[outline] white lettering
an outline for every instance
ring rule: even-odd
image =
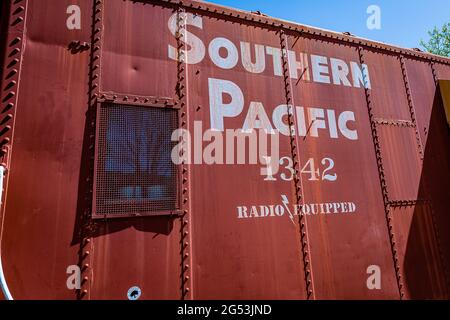
[[[216,38],[212,40],[209,46],[209,52],[211,59],[215,65],[223,69],[233,69],[237,65],[239,60],[239,56],[238,51],[235,45],[229,40],[225,38]],[[225,49],[227,53],[225,57],[222,57],[220,53],[221,49]]]
[[[186,30],[184,26],[181,26],[181,31],[185,33],[185,38],[181,40],[191,49],[186,52],[183,50],[181,50],[181,56],[185,55],[186,60],[185,62],[189,64],[198,64],[205,58],[206,50],[202,40],[190,32]],[[203,21],[201,17],[197,15],[190,13],[186,13],[186,25],[191,25],[196,27],[203,30]],[[169,19],[168,26],[170,31],[173,36],[176,36],[178,31],[178,14],[173,14]],[[178,51],[174,46],[169,45],[169,58],[177,61],[179,60]]]
[[[315,82],[324,83],[330,84],[331,83],[329,75],[328,58],[326,57],[315,55],[311,55],[311,59],[313,75],[313,79]]]
[[[213,130],[224,131],[224,117],[236,117],[242,112],[244,105],[244,97],[240,88],[234,83],[230,81],[210,78],[209,81],[210,114],[211,120],[211,127]],[[227,104],[224,103],[223,98],[223,94],[228,94],[231,98],[231,102]]]

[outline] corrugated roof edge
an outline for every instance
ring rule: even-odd
[[[283,29],[286,31],[302,33],[327,38],[333,41],[342,41],[355,46],[363,46],[398,54],[402,54],[406,56],[423,59],[450,65],[450,58],[436,55],[429,53],[417,51],[413,49],[405,48],[354,36],[350,36],[337,32],[305,25],[264,15],[260,15],[246,11],[227,7],[203,1],[195,0],[154,0],[148,2],[174,4],[183,7],[187,9],[191,8],[208,13],[212,13],[243,20],[248,22],[257,23],[272,27]]]

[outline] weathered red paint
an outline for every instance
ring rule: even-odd
[[[450,184],[450,138],[437,84],[438,79],[450,79],[450,59],[293,24],[262,16],[191,0],[176,1],[62,0],[45,6],[42,0],[8,1],[4,51],[1,90],[2,161],[8,169],[1,211],[0,249],[7,281],[13,296],[18,299],[126,299],[129,287],[140,286],[143,299],[440,299],[449,297],[450,241],[448,207]],[[251,101],[261,102],[269,115],[281,104],[355,112],[358,140],[334,140],[328,137],[280,136],[280,155],[294,157],[298,171],[311,159],[333,158],[339,180],[335,183],[310,181],[300,173],[293,182],[264,182],[258,165],[183,165],[180,179],[182,198],[181,215],[176,217],[148,217],[102,220],[91,220],[97,104],[104,100],[143,105],[162,104],[179,109],[181,127],[193,132],[195,120],[210,125],[208,78],[225,79],[238,85],[244,93],[244,113],[226,121],[226,128],[241,129]],[[208,56],[199,64],[178,63],[168,57],[168,47],[190,49],[169,32],[168,21],[177,11],[180,18],[186,11],[202,18],[203,27],[187,26],[188,30],[208,44],[216,37],[228,38],[239,48],[240,41],[249,42],[254,58],[254,44],[369,65],[371,89],[314,83],[310,66],[301,80],[290,78],[289,59],[283,56],[282,75],[274,75],[274,61],[266,56],[266,68],[261,74],[251,74],[239,63],[231,70],[218,69]],[[288,217],[268,219],[237,219],[236,206],[278,205],[282,203],[281,195],[286,195],[290,205],[351,201],[358,203],[358,213],[351,215]],[[66,7],[79,4],[82,14],[82,29],[69,31],[66,27]],[[78,291],[68,291],[66,268],[71,265],[82,266],[82,288]],[[369,290],[367,286],[367,267],[378,265],[382,272],[382,290]],[[88,42],[90,50],[73,51],[68,49],[72,41]],[[296,129],[299,125],[297,117],[286,117]],[[181,37],[187,32],[178,26]]]

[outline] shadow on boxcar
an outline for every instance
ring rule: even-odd
[[[124,218],[118,219],[109,219],[108,221],[99,219],[93,220],[91,214],[92,203],[93,175],[94,157],[95,155],[93,147],[95,143],[95,127],[91,125],[95,122],[95,104],[86,112],[86,118],[84,135],[83,139],[82,156],[80,169],[76,217],[72,241],[72,245],[80,244],[83,238],[94,238],[132,228],[144,232],[155,234],[155,238],[161,235],[167,236],[173,231],[173,218],[167,217]]]
[[[428,131],[418,197],[418,202],[415,206],[405,253],[404,268],[405,277],[404,283],[411,299],[445,299],[449,297],[448,289],[446,284],[448,275],[446,271],[448,267],[450,252],[450,211],[449,207],[450,201],[450,132],[446,120],[445,112],[439,88],[436,91],[430,120],[429,127],[418,129]]]

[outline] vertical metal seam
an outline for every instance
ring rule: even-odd
[[[291,153],[293,159],[295,175],[294,180],[295,194],[296,198],[295,201],[297,206],[301,206],[303,199],[303,188],[301,180],[301,168],[299,156],[300,151],[297,139],[293,133],[295,130],[295,121],[293,101],[291,84],[289,80],[290,78],[288,55],[288,47],[285,33],[281,28],[280,33],[280,41],[282,53],[283,75],[285,91],[285,97],[288,110],[288,117]],[[308,250],[309,248],[307,224],[306,217],[300,214],[299,216],[300,234],[301,243],[300,244],[305,276],[306,291],[308,300],[314,299],[314,290],[311,263],[311,258]]]
[[[193,276],[192,263],[192,245],[191,222],[190,201],[189,197],[190,193],[190,174],[188,164],[183,161],[181,168],[182,172],[182,190],[181,194],[182,206],[181,233],[181,300],[193,299],[192,276]],[[186,11],[180,6],[177,11],[177,35],[176,33],[178,55],[177,64],[177,85],[176,89],[177,101],[181,114],[180,116],[181,120],[180,128],[184,130],[188,130],[189,122],[188,124],[187,87],[187,60],[185,44],[187,35],[186,30]]]
[[[16,119],[16,114],[20,85],[20,80],[22,72],[23,58],[25,50],[25,41],[26,25],[28,9],[28,0],[16,0],[10,2],[10,8],[8,26],[8,31],[6,35],[5,52],[2,79],[0,79],[1,91],[1,99],[0,103],[1,107],[2,125],[0,129],[0,153],[2,164],[7,169],[9,169],[12,153],[14,141],[14,131]],[[5,170],[3,188],[3,199],[0,199],[2,205],[0,208],[0,255],[2,250],[1,247],[3,236],[4,223],[6,212],[9,181],[9,170]],[[12,31],[9,28],[18,26],[22,24],[22,29],[17,32]]]
[[[101,69],[100,65],[102,48],[101,47],[101,38],[103,30],[102,26],[103,20],[103,0],[93,0],[92,9],[93,9],[92,20],[91,46],[89,72],[89,108],[86,116],[89,120],[88,124],[89,136],[89,177],[93,177],[94,173],[96,130],[96,118],[98,98],[100,90],[100,85]],[[86,298],[91,299],[91,294],[94,276],[93,262],[94,246],[91,234],[92,224],[92,214],[93,188],[96,188],[93,184],[94,179],[88,178],[89,187],[85,198],[90,205],[86,208],[82,219],[81,236],[79,254],[79,266],[82,272],[82,287],[77,293],[77,299],[82,300]]]
[[[432,72],[433,78],[435,82],[436,85],[440,84],[439,83],[439,82],[438,78],[437,73],[434,62],[433,61],[429,61]]]
[[[399,56],[402,71],[404,86],[406,91],[411,120],[414,126],[417,144],[418,145],[420,157],[423,162],[424,159],[424,148],[422,140],[419,132],[416,115],[414,102],[412,97],[406,65],[404,59],[404,57],[401,53]]]
[[[8,30],[5,48],[6,49],[3,68],[3,77],[0,82],[1,87],[1,102],[2,108],[1,114],[2,118],[0,130],[0,140],[1,155],[2,161],[8,166],[4,166],[8,169],[10,156],[12,152],[15,122],[16,118],[16,114],[20,85],[20,79],[22,71],[23,59],[25,48],[25,39],[24,41],[26,26],[25,28],[28,8],[28,0],[11,1],[10,8],[10,14],[8,22],[8,28],[15,27],[22,23],[23,26],[21,31],[15,32]],[[4,196],[5,200],[7,196],[7,189],[9,178],[8,170],[5,174],[4,190],[5,188]],[[3,222],[4,210],[1,216],[1,224],[3,227]],[[4,209],[6,206],[6,200],[4,203]],[[18,33],[14,36],[12,35]]]
[[[399,260],[397,246],[392,221],[392,215],[389,203],[389,195],[385,175],[381,150],[377,127],[373,110],[370,90],[364,85],[366,100],[372,135],[376,156],[377,163],[385,210],[386,219],[390,242],[394,265],[397,283],[401,301],[405,295],[404,288]],[[358,49],[359,58],[361,64],[365,64],[364,51],[363,47],[359,46]]]

